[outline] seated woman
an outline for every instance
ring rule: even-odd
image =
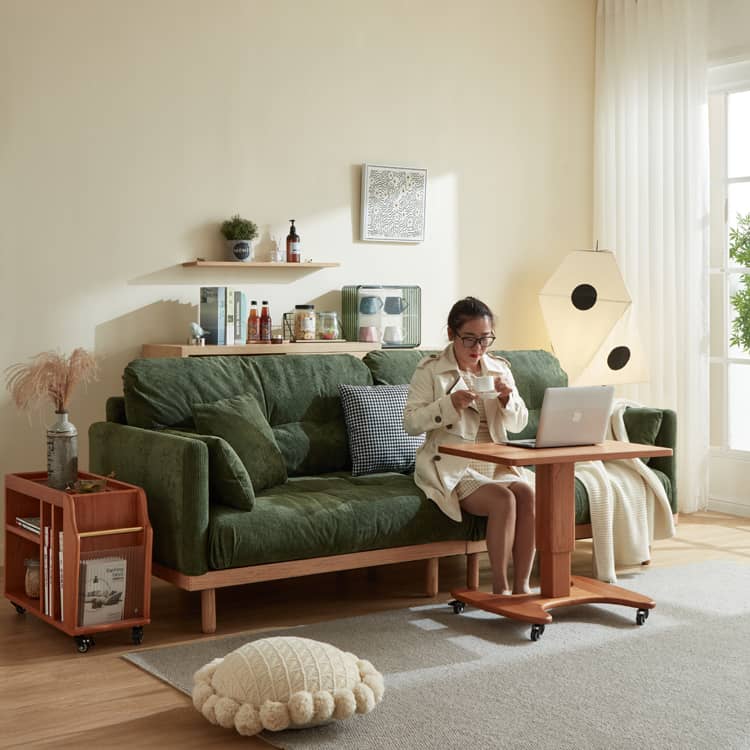
[[[448,316],[447,330],[450,343],[441,354],[425,358],[418,365],[411,382],[404,414],[404,429],[411,435],[427,433],[426,439],[416,456],[415,483],[452,520],[461,521],[463,510],[487,518],[487,545],[493,576],[493,592],[501,594],[527,594],[535,550],[534,492],[515,467],[440,454],[437,448],[444,443],[477,442],[504,442],[508,431],[517,432],[524,428],[528,419],[527,409],[516,389],[508,361],[486,352],[494,341],[494,316],[486,304],[471,296],[454,303]],[[493,377],[494,393],[478,395],[477,377]],[[508,568],[511,557],[513,561],[513,585],[509,583]]]

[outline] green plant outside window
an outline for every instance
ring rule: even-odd
[[[730,335],[730,344],[750,353],[750,274],[745,273],[740,276],[740,289],[729,299],[737,314],[732,323]],[[742,268],[750,268],[750,214],[743,216],[738,214],[736,226],[729,230],[729,258]]]

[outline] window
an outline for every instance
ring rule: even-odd
[[[712,93],[710,100],[711,176],[711,258],[710,266],[711,322],[710,375],[711,409],[710,441],[713,448],[729,452],[750,452],[750,82],[742,86]]]

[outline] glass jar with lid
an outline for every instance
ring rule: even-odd
[[[306,305],[296,305],[294,316],[294,341],[314,340],[316,337],[316,319],[314,305],[308,304]]]
[[[319,312],[317,318],[317,332],[318,338],[328,340],[341,339],[341,331],[337,312]]]
[[[25,571],[24,586],[25,593],[29,598],[38,599],[40,595],[40,563],[38,558],[29,558],[24,560]]]

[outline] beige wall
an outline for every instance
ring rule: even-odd
[[[747,59],[750,55],[750,35],[748,31],[750,27],[750,2],[746,0],[710,0],[708,5],[709,17],[707,48],[710,63],[715,64],[724,63],[739,59]]]
[[[268,297],[275,318],[296,303],[314,302],[320,309],[337,309],[340,286],[355,283],[420,284],[423,290],[423,344],[443,343],[445,317],[452,300],[467,293],[482,297],[497,311],[499,344],[508,347],[548,347],[535,294],[551,270],[568,249],[591,246],[594,0],[410,0],[298,0],[203,0],[1,0],[0,5],[0,232],[2,312],[1,368],[50,348],[89,347],[103,358],[102,380],[75,396],[70,416],[81,432],[81,466],[87,466],[89,423],[103,418],[106,395],[121,393],[120,372],[144,342],[182,342],[195,315],[200,284],[242,285],[253,297]],[[364,161],[426,167],[429,171],[426,241],[408,246],[358,242],[359,166]],[[216,223],[238,210],[278,237],[285,237],[288,217],[296,217],[305,257],[342,263],[340,268],[307,273],[205,272],[180,268],[182,260],[222,255]],[[0,470],[4,473],[45,467],[44,425],[52,415],[19,415],[4,390],[0,395]]]

